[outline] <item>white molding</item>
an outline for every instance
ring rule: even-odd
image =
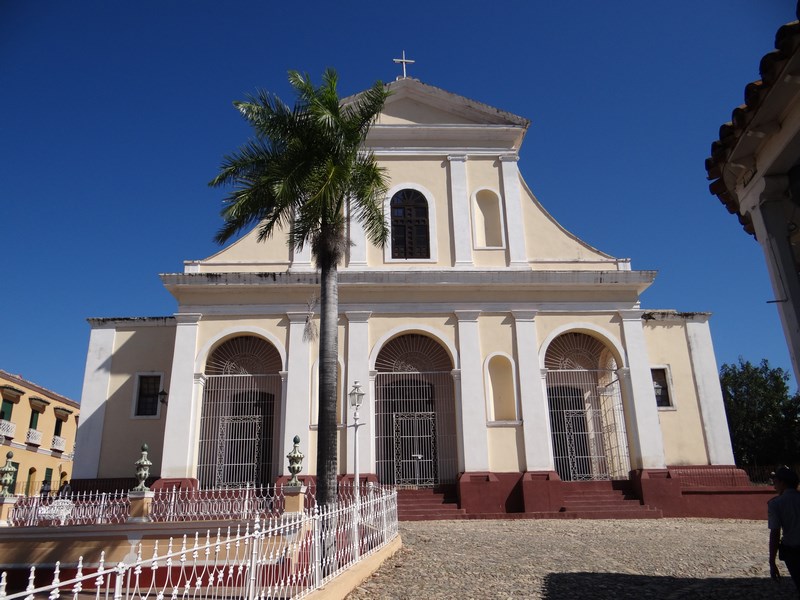
[[[540,368],[544,370],[546,352],[555,338],[564,333],[571,332],[591,332],[602,342],[612,347],[614,351],[618,369],[627,368],[627,354],[620,340],[613,335],[610,331],[589,322],[575,321],[558,327],[551,332],[540,345],[539,356]]]
[[[677,410],[677,400],[674,391],[674,387],[672,378],[671,365],[669,364],[650,364],[651,373],[653,370],[660,369],[665,370],[670,405],[665,407],[656,406],[659,411],[664,411]]]
[[[472,247],[474,251],[493,250],[505,250],[507,247],[506,224],[504,205],[499,190],[488,186],[477,187],[470,197],[472,224]],[[477,194],[483,191],[487,191],[494,194],[497,204],[500,220],[500,230],[502,241],[501,246],[479,246],[477,243],[477,213],[478,209],[477,202]]]
[[[77,449],[78,460],[74,462],[74,477],[90,479],[97,477],[99,471],[104,425],[105,412],[108,396],[116,331],[113,327],[93,327],[90,333],[80,407],[81,413],[75,442]]]
[[[460,369],[459,354],[455,347],[447,338],[443,332],[432,327],[422,324],[416,325],[412,324],[408,324],[393,328],[378,339],[372,349],[369,356],[369,367],[370,371],[375,371],[375,364],[378,356],[382,348],[392,339],[404,334],[423,333],[434,339],[445,347],[456,370]]]
[[[560,303],[516,302],[502,302],[482,303],[474,302],[452,303],[443,301],[414,304],[396,303],[340,304],[340,316],[349,312],[371,312],[375,315],[382,314],[449,314],[457,310],[476,310],[476,304],[482,313],[503,313],[532,310],[540,314],[588,315],[601,314],[613,314],[632,307],[631,302],[564,302]],[[220,305],[194,306],[191,308],[202,309],[207,315],[226,316],[280,317],[290,312],[301,312],[308,309],[305,304],[287,305],[277,304],[273,305]]]
[[[389,264],[403,264],[434,263],[438,263],[438,230],[436,216],[436,207],[435,198],[432,192],[423,186],[413,182],[403,182],[392,187],[388,192],[384,200],[383,206],[385,215],[389,215],[390,238],[384,248],[384,263]],[[430,258],[426,259],[392,259],[391,254],[391,199],[398,192],[404,189],[412,189],[421,193],[425,198],[428,204],[429,246],[430,254]]]
[[[519,424],[522,422],[520,418],[521,413],[520,398],[517,380],[517,367],[515,361],[512,356],[504,352],[497,351],[490,354],[485,358],[483,366],[484,386],[484,391],[487,419],[487,426],[491,426],[494,424]],[[499,420],[495,419],[494,408],[494,397],[489,370],[489,365],[492,359],[498,356],[505,358],[509,361],[511,368],[513,393],[514,413],[514,419],[510,420]]]
[[[522,183],[517,160],[513,157],[500,157],[501,177],[503,192],[500,196],[506,217],[505,222],[508,227],[507,235],[508,257],[508,263],[510,267],[529,267],[528,260],[526,233],[524,229],[524,221],[522,209]]]
[[[468,156],[464,154],[448,154],[447,159],[449,174],[449,191],[451,204],[450,221],[447,228],[451,239],[454,252],[453,265],[457,268],[469,268],[473,266],[473,258],[471,252],[472,246],[470,238],[471,227],[470,220],[470,198],[468,190],[468,179],[467,166]]]
[[[131,407],[130,419],[135,420],[158,420],[161,416],[161,404],[160,399],[156,399],[156,415],[137,415],[136,413],[140,384],[140,378],[143,376],[159,376],[159,391],[164,390],[164,373],[159,371],[137,371],[134,375],[134,389]]]
[[[279,353],[281,361],[282,370],[287,368],[286,350],[282,342],[272,333],[262,328],[246,325],[236,325],[228,328],[208,339],[196,355],[194,365],[194,373],[204,373],[205,367],[209,355],[212,349],[217,346],[220,342],[230,338],[246,335],[252,335],[264,338],[272,344]],[[282,312],[281,316],[287,314],[286,310]]]
[[[693,374],[697,399],[709,462],[713,465],[731,465],[735,464],[718,372],[709,325],[707,322],[691,322],[686,324],[686,337]]]
[[[464,450],[464,471],[488,471],[489,465],[488,436],[486,426],[487,419],[481,360],[480,328],[478,321],[479,311],[455,312],[457,319],[458,344],[461,360],[459,366],[461,373],[459,386],[460,390],[460,411],[456,414],[459,419],[457,429],[465,439]]]

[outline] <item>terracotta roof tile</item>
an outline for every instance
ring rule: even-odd
[[[738,216],[739,202],[734,192],[729,189],[723,178],[724,167],[731,154],[771,90],[773,85],[777,82],[787,62],[800,48],[800,2],[798,2],[796,12],[798,20],[779,27],[775,37],[775,49],[762,57],[759,65],[760,79],[747,84],[744,90],[744,104],[733,109],[731,121],[720,125],[719,138],[711,143],[711,156],[704,161],[708,179],[712,180],[709,189],[712,194],[716,195],[729,212],[737,214],[742,225],[746,232],[753,234],[753,227],[749,217]]]

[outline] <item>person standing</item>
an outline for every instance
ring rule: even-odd
[[[779,495],[768,502],[768,526],[770,530],[769,543],[769,557],[770,575],[773,580],[780,580],[780,575],[776,560],[778,558],[783,561],[800,595],[800,492],[796,489],[800,480],[794,471],[785,466],[777,469],[772,475],[773,486]]]

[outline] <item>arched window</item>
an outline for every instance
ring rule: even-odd
[[[430,241],[428,204],[423,194],[416,190],[410,189],[402,189],[393,195],[390,203],[391,213],[391,259],[430,259]]]
[[[476,248],[498,248],[503,247],[503,227],[499,197],[490,190],[484,189],[477,192],[474,199],[474,231]]]

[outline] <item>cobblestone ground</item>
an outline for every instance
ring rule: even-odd
[[[372,577],[348,596],[348,600],[399,599],[544,598],[554,600],[574,600],[578,598],[617,599],[776,599],[799,597],[781,562],[782,580],[778,584],[769,579],[767,560],[768,532],[765,521],[694,519],[661,519],[657,520],[542,520],[401,522],[400,527],[404,548],[388,561]]]

